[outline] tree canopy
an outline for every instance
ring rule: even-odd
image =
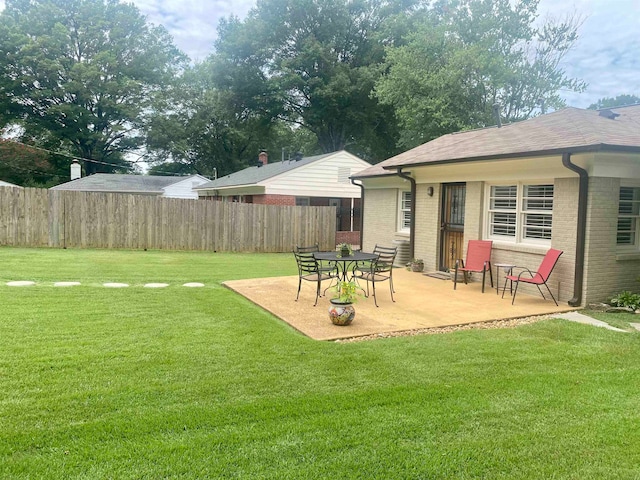
[[[215,53],[209,60],[212,64],[216,83],[220,88],[232,90],[242,101],[242,106],[258,114],[280,119],[308,130],[316,136],[320,151],[329,152],[346,148],[365,157],[384,157],[394,152],[397,133],[392,109],[380,104],[371,94],[375,83],[382,73],[385,22],[407,11],[412,2],[388,0],[266,0],[258,3],[243,22],[232,19],[221,24]]]
[[[147,25],[144,18],[133,4],[124,4],[114,0],[6,0],[6,8],[0,15],[0,91],[6,95],[0,109],[22,124],[26,136],[46,135],[58,141],[58,147],[72,152],[79,157],[90,160],[84,166],[86,173],[114,170],[118,165],[121,171],[130,168],[123,155],[141,147],[144,142],[144,131],[154,95],[175,76],[185,58],[175,47],[165,28]]]
[[[306,155],[345,149],[373,163],[446,133],[494,124],[493,106],[498,104],[504,121],[518,121],[539,113],[543,103],[548,109],[562,107],[559,90],[579,91],[585,87],[579,80],[568,78],[559,65],[577,38],[577,19],[538,22],[538,0],[260,0],[244,20],[233,17],[221,20],[213,53],[201,63],[189,66],[164,28],[149,25],[134,5],[111,0],[8,0],[0,18],[0,126],[19,123],[24,141],[86,159],[85,172],[130,170],[129,155],[137,151],[153,163],[153,173],[199,173],[209,177],[227,174],[253,163],[259,151],[266,148],[274,159],[301,151]]]
[[[617,95],[614,99],[610,97],[600,99],[595,103],[590,105],[588,108],[594,110],[606,108],[610,108],[622,106],[633,105],[640,103],[640,97],[633,95],[627,94]]]
[[[408,35],[406,44],[389,49],[386,61],[388,72],[376,82],[376,95],[383,103],[393,106],[402,132],[400,140],[402,147],[409,148],[450,132],[495,124],[494,105],[498,106],[501,117],[507,122],[523,120],[535,114],[543,103],[546,107],[559,108],[565,104],[558,94],[560,89],[579,91],[584,89],[584,83],[567,77],[559,66],[561,60],[576,40],[578,23],[574,18],[561,22],[549,21],[536,27],[538,0],[453,0],[437,2],[432,9],[428,10],[414,32]]]

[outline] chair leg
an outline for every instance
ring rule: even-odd
[[[558,305],[559,307],[558,303],[552,293],[546,282],[544,284],[552,298],[557,307]]]
[[[390,291],[392,302],[396,303],[395,302],[395,300],[393,296],[394,291],[393,288],[392,284],[392,280],[391,278],[389,279],[390,283]]]
[[[378,307],[377,300],[377,298],[375,288],[375,282],[376,281],[372,280],[372,286],[374,301],[376,307]]]
[[[508,280],[505,276],[505,282],[503,288],[502,297],[500,298],[504,298],[504,294],[506,289],[506,285]]]
[[[294,301],[298,301],[299,297],[299,295],[301,288],[301,284],[302,280],[303,279],[299,278],[299,283],[297,293],[296,300]]]
[[[489,268],[488,268],[490,279],[491,284],[491,288],[495,287],[494,286],[494,283],[492,273],[491,265],[489,262]]]
[[[512,300],[512,306],[514,303],[517,292],[519,284],[519,281],[517,281],[516,284],[515,291],[514,289]],[[506,282],[505,284],[505,289],[506,287]],[[504,290],[503,293],[504,295]]]
[[[317,285],[316,292],[316,296],[315,300],[314,307],[317,306],[317,303],[319,296],[320,298],[321,282],[322,281],[318,280]]]
[[[482,287],[481,292],[484,293],[485,289],[485,284],[486,270],[483,270],[482,285]]]

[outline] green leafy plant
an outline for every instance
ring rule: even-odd
[[[339,281],[333,289],[336,292],[337,296],[331,299],[340,303],[355,303],[362,295],[360,292],[360,288],[355,281]]]
[[[628,291],[624,291],[619,293],[611,299],[609,303],[613,306],[630,308],[634,311],[640,309],[640,294],[633,293]]]
[[[344,256],[348,256],[352,255],[353,251],[351,245],[347,243],[340,243],[338,246],[338,256],[342,257]]]
[[[415,259],[414,257],[408,265],[408,270],[416,272],[421,272],[424,268],[424,261],[421,259]]]

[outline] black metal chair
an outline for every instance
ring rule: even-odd
[[[325,263],[319,259],[318,261],[319,268],[322,273],[331,274],[335,274],[337,268],[335,262],[329,262]],[[320,251],[318,242],[316,244],[309,246],[300,246],[296,245],[295,252],[302,254],[312,254]]]
[[[295,256],[298,268],[299,281],[296,299],[297,302],[303,280],[317,283],[316,284],[316,297],[314,305],[316,307],[318,299],[321,295],[320,293],[322,281],[336,279],[335,271],[335,267],[330,271],[326,271],[321,268],[319,263],[314,257],[312,252],[306,253],[299,253],[294,251],[294,256]]]
[[[389,281],[390,291],[392,301],[394,302],[393,293],[395,292],[393,284],[393,263],[397,254],[397,247],[387,247],[376,245],[372,253],[377,254],[377,259],[365,264],[356,265],[353,270],[353,278],[367,281],[367,296],[369,296],[369,283],[371,281],[375,305],[378,307],[375,287],[376,283],[384,281]]]

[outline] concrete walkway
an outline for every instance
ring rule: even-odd
[[[619,332],[628,333],[627,331],[614,327],[610,325],[605,322],[598,320],[578,312],[573,311],[553,315],[555,318],[559,318],[564,319],[575,322],[600,327]]]

